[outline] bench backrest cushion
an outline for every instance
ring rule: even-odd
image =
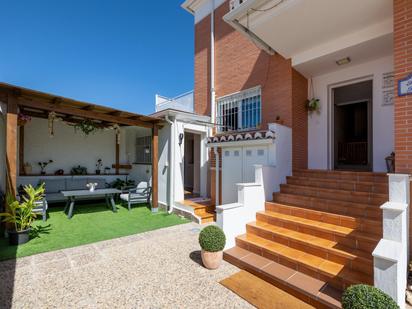
[[[77,179],[76,178],[72,179],[66,179],[66,190],[70,191],[75,190],[87,190],[86,184],[88,183],[87,179],[85,178],[81,178]]]
[[[40,178],[39,183],[45,183],[45,189],[46,193],[56,193],[61,191],[66,190],[66,184],[65,179],[41,179]]]

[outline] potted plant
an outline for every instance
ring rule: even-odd
[[[226,238],[224,232],[218,227],[214,225],[210,225],[205,228],[200,232],[199,237],[199,243],[202,249],[201,254],[202,261],[205,267],[209,269],[216,269],[220,266],[223,256],[223,250],[225,246],[226,242]]]
[[[45,175],[46,173],[45,169],[49,164],[53,163],[53,160],[50,160],[46,162],[38,162],[38,164],[40,167],[41,171],[41,175]]]
[[[14,196],[8,195],[7,198],[7,204],[10,212],[0,213],[0,216],[3,217],[3,221],[11,224],[13,228],[8,230],[9,240],[10,245],[17,245],[25,243],[29,241],[29,235],[32,224],[36,217],[36,215],[32,210],[37,207],[36,202],[41,200],[44,195],[44,182],[39,187],[35,188],[30,185],[24,187],[24,193],[21,198],[21,201],[17,201]]]
[[[77,167],[73,167],[70,172],[71,175],[87,175],[87,168],[79,165]]]
[[[312,97],[311,99],[306,101],[306,108],[309,114],[311,114],[314,112],[319,113],[320,111],[320,101],[315,95],[313,83],[312,79],[311,77],[309,81],[310,87],[310,96]]]
[[[96,171],[95,171],[97,175],[100,175],[102,166],[103,166],[102,159],[98,159],[96,165]]]
[[[319,112],[320,110],[320,100],[315,98],[311,98],[313,99],[307,101],[306,107],[308,111],[310,114],[314,112]]]
[[[85,119],[78,123],[74,126],[75,131],[76,133],[78,129],[79,130],[86,136],[93,134],[99,130],[98,124],[95,122],[89,119]]]
[[[17,118],[18,124],[18,126],[23,126],[27,124],[27,123],[31,121],[31,117],[27,115],[20,113],[18,115],[18,120]]]

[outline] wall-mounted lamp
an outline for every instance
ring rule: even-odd
[[[179,135],[179,141],[178,142],[179,146],[181,146],[184,138],[184,135],[185,134],[181,133]]]
[[[336,64],[340,66],[343,65],[347,64],[351,62],[351,58],[350,57],[347,57],[340,59],[336,61]]]

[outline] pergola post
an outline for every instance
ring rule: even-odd
[[[158,210],[158,127],[155,123],[153,126],[152,133],[152,212],[157,212]]]
[[[9,93],[8,98],[7,106],[6,127],[6,161],[7,177],[7,192],[13,196],[15,196],[17,191],[17,151],[18,129],[18,117],[17,98]]]

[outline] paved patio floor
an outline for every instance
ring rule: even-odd
[[[220,280],[238,271],[236,267],[224,262],[221,268],[212,272],[201,267],[199,248],[197,241],[200,225],[190,223],[116,239],[32,256],[8,261],[0,262],[0,308],[180,308],[249,308],[253,307],[236,295],[219,284]]]

